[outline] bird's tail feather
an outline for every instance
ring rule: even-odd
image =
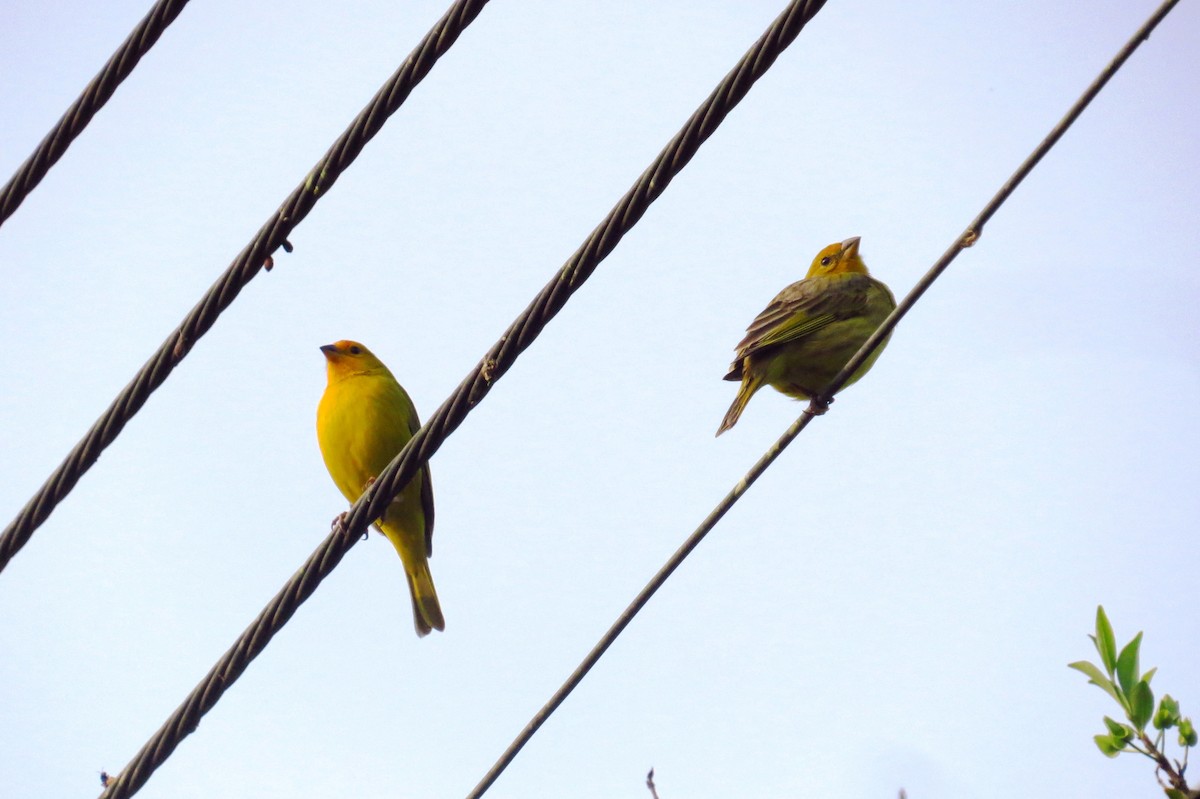
[[[426,543],[423,538],[410,536],[405,527],[387,523],[378,526],[392,544],[399,555],[403,565],[412,602],[414,625],[419,636],[424,637],[433,629],[444,631],[444,620],[429,567]]]
[[[735,398],[727,412],[716,434],[718,436],[735,425],[749,400],[762,384],[762,379],[748,372],[743,373],[743,378]]]
[[[444,631],[444,619],[428,565],[428,561],[424,557],[410,567],[406,561],[405,571],[413,607],[414,624],[418,635],[423,637],[433,629]]]

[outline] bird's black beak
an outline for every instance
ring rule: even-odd
[[[320,347],[321,352],[322,351],[326,358],[331,358],[339,354],[337,347],[333,344],[328,344]]]

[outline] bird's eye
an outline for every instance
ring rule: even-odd
[[[357,346],[352,346],[349,350],[351,354],[356,355],[361,354],[361,348]]]
[[[823,266],[829,266],[832,261],[832,257],[826,256],[819,262]]]

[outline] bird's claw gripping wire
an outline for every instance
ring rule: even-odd
[[[820,397],[812,397],[806,412],[814,416],[821,416],[825,414],[834,401],[833,397],[823,401]]]
[[[336,531],[340,529],[343,533],[346,531],[346,521],[348,517],[348,510],[347,512],[343,512],[334,517],[331,523],[331,531]],[[369,533],[369,528],[363,531],[363,540],[367,540]]]

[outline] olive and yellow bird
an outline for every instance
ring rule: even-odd
[[[337,488],[353,504],[421,426],[412,400],[384,364],[363,345],[355,341],[343,340],[320,347],[327,361],[327,385],[317,410],[317,438],[324,462]],[[425,636],[433,629],[444,630],[444,620],[427,561],[431,555],[434,511],[430,471],[426,464],[393,501],[376,525],[394,546],[402,560],[412,600],[414,622],[418,636]]]
[[[824,392],[832,380],[895,307],[894,296],[885,284],[871,277],[859,253],[860,238],[856,237],[824,247],[816,256],[805,278],[784,288],[752,322],[737,349],[737,356],[724,380],[741,380],[738,393],[717,431],[718,436],[735,425],[751,397],[765,384],[800,401]],[[871,368],[887,344],[886,338],[843,387],[856,382]]]

